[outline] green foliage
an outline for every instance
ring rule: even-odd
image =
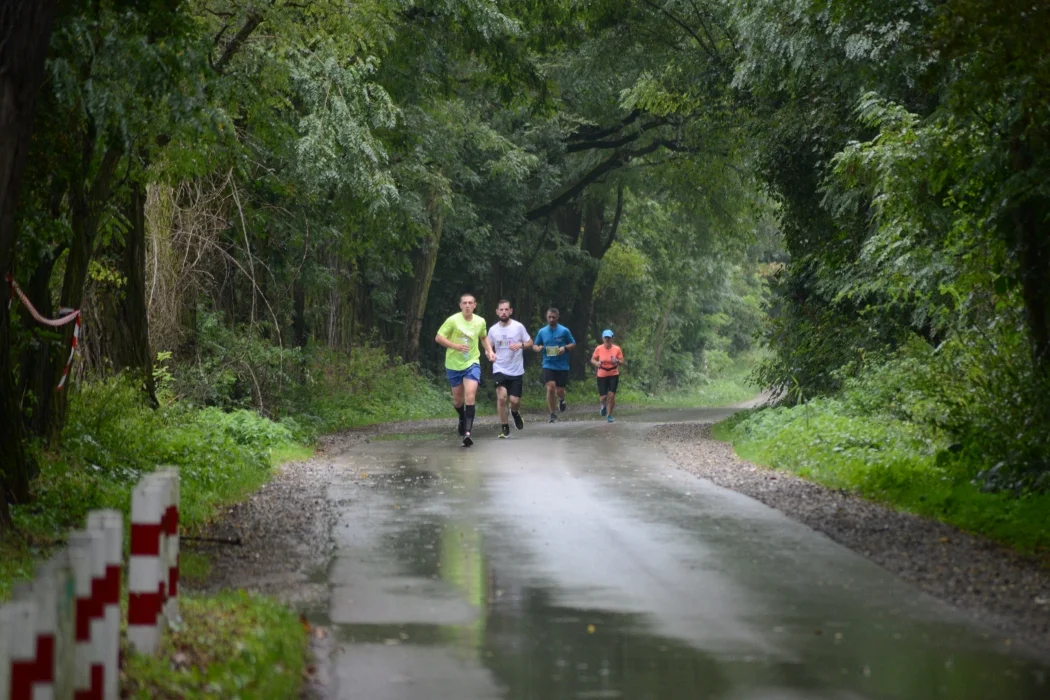
[[[323,348],[310,348],[306,362],[305,381],[290,399],[298,423],[314,431],[326,432],[390,421],[429,418],[447,414],[451,411],[447,392],[433,381],[421,375],[414,366],[393,360],[379,347],[362,344],[349,355]]]
[[[849,403],[835,399],[817,399],[805,405],[761,410],[740,414],[720,425],[715,435],[732,441],[741,457],[773,468],[786,470],[833,488],[843,488],[919,515],[935,518],[970,532],[987,536],[1026,552],[1050,552],[1050,493],[1031,493],[1019,498],[1003,493],[985,491],[965,474],[977,467],[970,463],[967,470],[937,457],[949,444],[943,439],[932,439],[916,426],[884,416],[852,413]]]
[[[843,391],[835,398],[817,398],[800,405],[775,407],[741,414],[720,426],[720,437],[732,440],[743,457],[777,468],[786,469],[829,486],[848,489],[909,511],[932,517],[1028,551],[1050,551],[1050,492],[1046,478],[1050,445],[1046,430],[1050,417],[1032,410],[1040,405],[1037,394],[1050,390],[1025,364],[1024,335],[1019,323],[1008,326],[957,334],[936,349],[920,338],[913,338],[890,356],[859,356],[836,375]]]
[[[114,508],[128,513],[133,485],[145,474],[164,464],[179,468],[182,481],[182,521],[192,530],[213,516],[217,508],[245,497],[268,479],[276,450],[293,446],[291,430],[247,410],[227,419],[178,406],[149,410],[140,390],[123,377],[81,384],[70,403],[70,416],[62,437],[62,450],[52,453],[41,452],[42,472],[35,484],[35,501],[12,509],[16,524],[44,538],[60,537],[66,529],[80,527],[89,509]]]
[[[304,627],[294,612],[270,599],[244,592],[229,592],[210,598],[189,595],[180,597],[181,627],[164,635],[160,652],[156,657],[130,653],[123,676],[122,695],[135,698],[279,698],[296,697],[300,694],[308,656],[308,640]]]

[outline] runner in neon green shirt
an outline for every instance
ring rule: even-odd
[[[467,447],[472,446],[471,432],[475,414],[475,398],[481,374],[480,365],[480,346],[484,346],[488,360],[494,363],[495,355],[487,335],[487,324],[483,318],[474,314],[477,303],[473,294],[462,294],[459,303],[461,312],[450,316],[439,329],[434,341],[446,349],[446,375],[450,385],[453,404],[459,416],[458,432],[463,438],[463,444]]]

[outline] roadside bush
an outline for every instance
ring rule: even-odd
[[[327,432],[387,421],[423,419],[450,413],[447,393],[434,382],[421,374],[415,366],[390,357],[382,347],[362,344],[349,354],[314,345],[304,352],[302,381],[290,394],[287,409],[293,415],[301,431]]]
[[[34,484],[36,499],[12,510],[17,524],[44,537],[81,525],[88,510],[96,508],[116,508],[126,513],[130,505],[130,492],[137,480],[160,465],[178,466],[182,477],[183,523],[192,528],[210,518],[217,507],[245,496],[267,480],[276,455],[296,449],[293,431],[247,410],[228,417],[214,408],[203,412],[178,404],[154,410],[146,406],[141,391],[123,377],[79,383],[70,398],[68,420],[61,437],[61,449],[53,453],[38,449],[42,472]]]

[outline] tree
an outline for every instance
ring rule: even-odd
[[[49,0],[13,0],[0,7],[0,272],[11,272],[17,237],[16,211],[33,123],[36,101],[44,69],[44,63],[57,4]],[[10,349],[10,320],[6,304],[0,304],[0,531],[11,524],[7,501],[21,502],[29,497],[29,481],[35,470],[26,453],[13,378]]]

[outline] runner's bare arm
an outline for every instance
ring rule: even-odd
[[[490,362],[495,362],[496,358],[496,355],[494,351],[490,340],[487,334],[483,337],[482,341],[486,352],[486,356]]]
[[[435,336],[435,342],[443,347],[460,352],[469,352],[469,346],[454,343],[440,334]]]

